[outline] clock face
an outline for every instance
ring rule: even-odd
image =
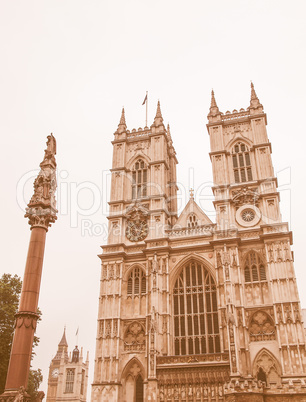
[[[53,378],[57,378],[59,374],[59,370],[60,369],[56,368],[54,370],[53,368],[52,374],[51,374]]]
[[[147,221],[143,220],[141,221],[127,221],[126,235],[129,240],[133,242],[135,242],[143,240],[147,236],[148,232],[148,226]]]

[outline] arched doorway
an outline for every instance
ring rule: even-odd
[[[143,380],[141,376],[139,374],[136,380],[135,398],[135,402],[142,402],[144,401],[143,396],[144,392],[143,391]]]
[[[144,402],[144,385],[143,376],[144,372],[141,364],[138,360],[134,358],[128,363],[123,372],[122,382],[123,388],[123,402]]]

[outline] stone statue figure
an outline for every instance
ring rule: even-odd
[[[53,155],[56,155],[56,140],[52,133],[51,134],[47,136],[47,149],[46,151]]]
[[[47,147],[45,151],[44,159],[42,163],[43,163],[50,160],[55,161],[56,149],[56,140],[52,133],[51,134],[47,136],[47,144],[46,142]]]

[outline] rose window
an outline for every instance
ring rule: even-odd
[[[253,210],[249,209],[245,209],[242,213],[241,215],[242,219],[246,222],[251,222],[255,217],[255,212]]]

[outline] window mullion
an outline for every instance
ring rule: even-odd
[[[202,337],[200,323],[200,313],[201,315],[200,308],[200,296],[199,285],[199,281],[198,283],[197,292],[197,296],[198,312],[197,316],[198,326],[198,333],[199,347],[199,352],[201,355],[201,339]]]
[[[203,272],[203,293],[204,309],[204,313],[205,331],[205,335],[206,353],[210,352],[209,351],[208,338],[208,326],[207,313],[206,294],[206,277],[204,269],[202,272]]]
[[[193,347],[193,354],[195,354],[195,344],[194,325],[194,315],[193,290],[193,266],[190,262],[190,291],[191,309],[191,324],[192,332],[191,336]]]
[[[186,279],[186,265],[183,270],[184,274],[183,275],[184,281],[183,279],[184,293],[183,291],[184,299],[184,308],[185,306],[184,312],[185,330],[185,345],[186,355],[190,354],[189,353],[188,333],[188,315],[187,310],[188,312],[187,303],[187,298]]]
[[[211,314],[212,326],[212,330],[213,348],[213,352],[214,354],[216,349],[215,346],[215,333],[214,322],[214,318],[215,312],[214,314],[213,297],[213,291],[211,281],[210,282],[210,290],[211,308]]]

